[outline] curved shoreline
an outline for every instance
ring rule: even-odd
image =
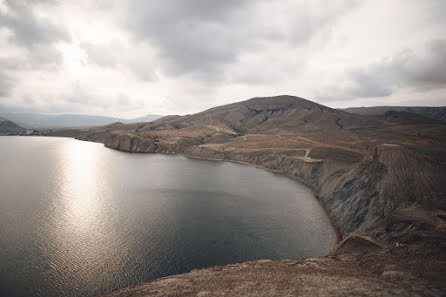
[[[187,158],[194,159],[212,161],[218,161],[223,162],[225,161],[253,167],[284,176],[299,182],[312,189],[313,191],[313,195],[317,202],[321,206],[329,220],[332,227],[336,235],[336,244],[342,240],[342,235],[339,227],[334,218],[330,214],[324,203],[320,199],[318,193],[318,189],[312,185],[304,179],[290,174],[283,171],[269,168],[259,165],[236,160],[226,159],[206,158],[188,154],[180,153],[153,152],[134,152],[130,151],[122,150],[109,146],[104,143],[100,142],[107,148],[122,152],[134,154],[134,153],[141,154],[150,154],[173,155],[182,156]],[[89,140],[85,140],[74,137],[74,139],[82,141],[86,141],[93,142]]]
[[[283,171],[271,169],[263,166],[235,160],[225,159],[206,158],[183,154],[172,154],[175,155],[179,155],[188,158],[193,159],[213,161],[219,161],[223,162],[226,161],[243,165],[253,167],[284,176],[299,182],[312,189],[313,191],[313,196],[322,208],[329,220],[337,239],[336,244],[342,240],[342,236],[339,227],[336,222],[333,218],[329,213],[327,209],[323,203],[319,198],[318,193],[318,189],[303,179],[299,177],[283,172]],[[157,152],[153,154],[158,154]]]
[[[321,206],[329,220],[332,227],[336,235],[336,245],[342,240],[342,235],[339,227],[333,217],[329,214],[328,210],[325,205],[320,199],[318,193],[318,189],[314,186],[309,183],[304,179],[290,174],[280,170],[271,169],[260,165],[235,160],[227,159],[206,158],[188,154],[177,153],[155,152],[134,152],[117,149],[107,145],[103,143],[104,147],[118,151],[128,153],[135,154],[133,153],[142,154],[150,154],[173,155],[182,156],[187,158],[200,160],[215,161],[226,162],[224,161],[235,163],[242,165],[253,167],[284,176],[299,182],[312,189],[313,191],[313,195],[317,202]],[[75,137],[73,139],[92,142],[88,140],[79,139]]]

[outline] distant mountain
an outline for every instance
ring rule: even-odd
[[[13,122],[8,120],[0,119],[0,135],[14,135],[27,132],[26,131],[26,129],[20,126]]]
[[[151,122],[156,120],[164,116],[160,115],[156,115],[150,114],[148,115],[132,119],[122,120],[121,121],[121,122],[126,123],[130,123],[147,122]]]
[[[362,115],[377,116],[382,116],[387,119],[390,115],[394,115],[397,113],[405,113],[400,115],[404,118],[410,115],[410,114],[414,114],[422,116],[426,118],[442,122],[446,122],[446,107],[423,107],[415,106],[417,107],[394,106],[376,106],[372,107],[353,107],[344,109],[340,109],[349,113]]]
[[[41,129],[50,128],[80,128],[102,126],[117,122],[127,123],[146,122],[150,122],[163,117],[160,115],[148,115],[133,119],[124,119],[111,117],[86,115],[73,114],[51,115],[35,113],[1,113],[0,118],[7,119],[27,128]]]

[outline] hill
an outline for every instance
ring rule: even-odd
[[[20,126],[13,122],[8,120],[0,119],[0,135],[15,135],[26,132],[26,129]]]
[[[139,118],[131,119],[125,119],[110,117],[73,114],[51,115],[35,113],[2,113],[0,116],[20,124],[24,127],[31,129],[45,129],[68,128],[94,127],[107,125],[116,122],[128,123],[145,122],[149,122],[163,117],[159,115],[147,115]]]

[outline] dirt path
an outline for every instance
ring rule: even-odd
[[[311,140],[307,138],[302,137],[294,135],[295,134],[284,134],[280,135],[276,135],[279,137],[284,138],[283,136],[293,136],[291,137],[296,138],[306,142],[312,143],[318,145],[328,145],[323,143]],[[286,139],[286,140],[291,141],[293,141],[293,139],[287,138]]]

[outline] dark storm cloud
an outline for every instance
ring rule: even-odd
[[[0,27],[6,27],[12,32],[11,41],[20,46],[31,47],[35,45],[52,43],[60,40],[64,40],[68,41],[69,39],[68,33],[59,28],[54,24],[45,19],[39,18],[33,12],[32,7],[24,1],[5,1],[10,10],[10,13],[0,13]]]
[[[347,100],[355,98],[370,97],[384,97],[390,95],[400,88],[406,88],[418,91],[426,91],[437,89],[445,88],[446,84],[446,40],[433,40],[427,45],[425,54],[417,54],[410,50],[403,51],[391,57],[369,66],[364,69],[357,69],[350,72],[347,79],[349,83],[344,87],[328,87],[323,93],[319,94],[318,98],[325,101],[336,100]]]

